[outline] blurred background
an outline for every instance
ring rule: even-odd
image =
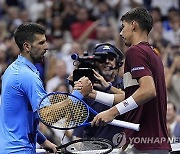
[[[16,27],[25,22],[35,22],[42,25],[47,29],[46,33],[49,49],[47,53],[43,64],[36,64],[45,87],[48,92],[58,91],[69,92],[71,88],[68,83],[67,78],[74,68],[71,54],[76,53],[82,55],[85,50],[91,55],[96,44],[107,42],[112,44],[119,48],[124,52],[126,49],[119,35],[121,27],[121,23],[120,19],[122,15],[132,8],[141,6],[144,7],[151,12],[154,21],[154,25],[149,38],[150,43],[154,46],[157,52],[162,59],[164,66],[168,98],[168,102],[173,104],[168,107],[167,123],[170,134],[168,135],[173,136],[174,130],[170,130],[172,122],[179,120],[178,116],[180,109],[180,0],[0,0],[0,76],[2,76],[5,70],[17,57],[19,50],[14,41],[13,37],[13,33]],[[73,139],[72,131],[60,131],[51,129],[41,124],[40,127],[41,131],[46,135],[48,139],[57,144],[65,143]],[[179,138],[180,136],[180,129],[179,131]]]

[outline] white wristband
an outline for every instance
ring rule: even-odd
[[[138,107],[137,103],[135,101],[131,95],[130,97],[123,101],[117,104],[116,107],[120,114],[121,115],[125,113]]]
[[[97,92],[95,100],[96,101],[111,107],[113,106],[114,98],[114,94],[110,94],[98,91]]]

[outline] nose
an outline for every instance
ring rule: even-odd
[[[106,63],[105,61],[106,64],[110,62],[109,58],[106,58]]]
[[[119,34],[119,36],[123,37],[122,36],[122,29]]]
[[[45,42],[45,46],[44,50],[47,51],[48,50],[48,46],[47,42]]]

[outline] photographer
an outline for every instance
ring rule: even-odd
[[[94,65],[95,67],[94,74],[95,80],[93,86],[95,90],[103,91],[105,92],[116,93],[121,94],[122,101],[124,98],[124,92],[120,89],[123,89],[122,80],[122,78],[119,78],[118,75],[119,68],[120,68],[122,64],[123,54],[116,48],[112,45],[107,43],[102,43],[104,44],[100,44],[95,47],[94,54],[103,53],[103,52],[107,53],[106,59],[105,59],[103,63],[101,61],[101,63],[96,61]],[[108,125],[104,127],[93,127],[89,126],[75,129],[73,135],[79,138],[84,138],[88,137],[89,138],[93,137],[98,138],[105,138],[113,142],[114,146],[119,146],[121,138],[122,136],[123,138],[123,134],[120,128],[115,126]],[[85,98],[84,101],[95,110],[98,112],[101,112],[105,110],[109,109],[109,107],[105,105],[95,101],[90,98]],[[91,121],[93,117],[90,116],[89,120]]]

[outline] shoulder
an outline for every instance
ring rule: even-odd
[[[20,79],[24,79],[23,78],[27,80],[25,81],[30,81],[28,80],[37,78],[37,76],[35,72],[34,72],[29,68],[27,66],[23,66],[19,71],[19,75],[20,73],[19,77]]]
[[[147,51],[145,51],[140,47],[138,45],[134,45],[128,49],[126,53],[126,59],[130,62],[136,61],[143,58],[144,59],[146,59],[148,56],[146,52]]]
[[[40,85],[43,83],[41,83],[42,81],[39,76],[39,75],[34,72],[33,70],[28,67],[29,66],[24,65],[19,71],[19,75],[17,77],[18,82],[19,82],[22,87],[31,87],[36,85]]]
[[[131,54],[131,56],[136,55],[142,53],[143,53],[142,50],[142,48],[138,45],[134,45],[130,47],[129,47],[126,53],[126,55],[130,56]]]

